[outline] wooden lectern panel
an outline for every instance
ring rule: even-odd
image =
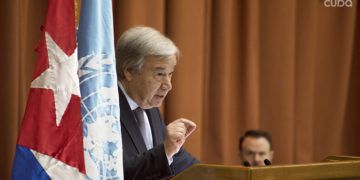
[[[236,179],[240,180],[244,179],[250,179],[250,169],[242,166],[230,166],[218,165],[202,164],[198,164],[191,167],[173,178],[171,179],[174,180],[190,180],[194,179],[199,180],[205,179],[203,180],[212,180],[231,179]]]
[[[324,161],[326,162],[305,164],[285,165],[275,165],[263,167],[226,166],[222,165],[198,164],[188,169],[173,178],[175,180],[192,180],[190,179],[199,180],[223,180],[221,179],[229,180],[233,179],[242,180],[279,180],[318,179],[346,179],[350,180],[356,179],[360,180],[360,157],[342,156],[329,156]]]
[[[347,161],[345,162],[334,162],[316,163],[306,164],[290,165],[286,165],[266,167],[261,167],[253,168],[251,172],[252,176],[251,180],[272,179],[295,179],[293,180],[302,179],[360,179],[360,161],[357,162]]]

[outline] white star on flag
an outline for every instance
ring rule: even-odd
[[[42,74],[32,81],[31,88],[38,88],[51,89],[54,94],[55,107],[56,119],[56,125],[59,126],[60,122],[65,111],[70,101],[72,94],[80,96],[79,81],[77,73],[78,68],[77,55],[77,47],[72,54],[69,56],[60,48],[47,32],[45,32],[47,50],[48,52],[49,68],[45,70]]]

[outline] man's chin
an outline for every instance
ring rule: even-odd
[[[141,108],[145,109],[158,108],[162,105],[162,101],[160,102],[156,102],[152,101],[154,102],[148,103],[147,105],[143,105],[145,106]]]
[[[166,96],[162,97],[156,96],[152,99],[151,103],[153,107],[160,107],[161,106],[163,101],[165,97]]]
[[[162,104],[162,100],[161,102],[157,102],[153,103],[153,106],[151,107],[155,107],[159,108]]]

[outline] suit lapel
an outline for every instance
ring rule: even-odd
[[[126,130],[130,136],[132,140],[135,145],[138,152],[139,153],[143,152],[147,150],[146,147],[145,143],[143,139],[140,131],[136,123],[134,114],[133,113],[127,101],[125,96],[120,88],[118,88],[119,93],[120,111],[120,120],[122,124],[122,125]]]

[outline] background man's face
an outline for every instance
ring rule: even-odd
[[[242,147],[242,153],[241,151],[242,159],[243,161],[247,161],[249,162],[251,166],[264,166],[264,159],[268,159],[268,160],[272,161],[273,153],[272,149],[271,151],[270,149],[270,145],[268,141],[263,137],[256,138],[254,137],[246,137],[243,142]]]

